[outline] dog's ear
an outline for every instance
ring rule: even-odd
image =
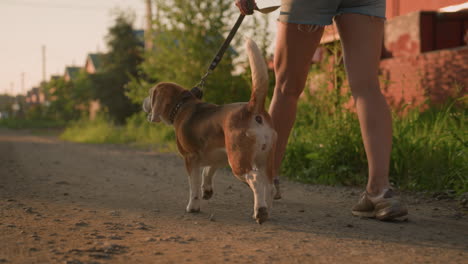
[[[161,107],[161,105],[158,101],[157,94],[158,96],[158,91],[157,87],[154,87],[151,91],[150,104],[151,114],[150,121],[153,122],[161,122],[160,114],[162,113]]]

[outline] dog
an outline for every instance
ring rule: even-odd
[[[191,92],[174,83],[162,82],[153,87],[150,91],[150,96],[144,99],[143,108],[151,122],[162,122],[174,126],[178,150],[184,159],[186,169],[189,175],[190,193],[188,204],[186,208],[186,212],[200,212],[200,198],[207,200],[213,196],[213,177],[216,170],[223,167],[230,166],[234,175],[250,187],[254,195],[254,211],[253,218],[260,224],[267,220],[271,211],[275,188],[273,184],[274,169],[273,165],[277,134],[273,126],[271,118],[265,110],[265,100],[268,89],[268,78],[267,67],[259,49],[253,40],[246,39],[246,48],[252,73],[252,90],[250,100],[246,103],[235,103],[223,105],[219,105],[203,102],[195,97]]]

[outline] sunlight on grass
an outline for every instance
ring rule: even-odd
[[[160,124],[156,124],[147,122],[144,114],[137,114],[128,119],[126,125],[122,126],[117,126],[104,117],[99,117],[92,121],[83,119],[72,123],[64,132],[61,136],[62,139],[74,142],[85,143],[93,143],[128,144],[139,147],[146,148],[152,148],[163,152],[176,150],[173,128]]]

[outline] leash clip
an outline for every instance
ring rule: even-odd
[[[205,74],[201,79],[201,80],[196,86],[191,89],[191,92],[196,98],[201,100],[203,96],[203,92],[205,85],[206,80],[208,76],[212,73],[212,70],[208,70]]]

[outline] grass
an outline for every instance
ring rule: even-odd
[[[458,108],[452,103],[439,108],[431,108],[424,112],[414,111],[403,118],[395,118],[394,129],[392,159],[390,171],[392,180],[406,189],[417,190],[432,190],[436,191],[449,190],[454,190],[458,193],[468,192],[468,161],[466,154],[468,144],[467,137],[466,116],[467,112],[466,107]]]
[[[367,162],[365,156],[364,149],[360,135],[359,124],[356,117],[352,113],[330,114],[320,110],[312,104],[308,103],[300,103],[298,109],[297,119],[291,135],[289,141],[282,167],[282,174],[293,180],[309,183],[315,183],[333,185],[354,185],[363,184],[366,180],[365,176],[367,168]]]
[[[453,103],[437,108],[433,107],[422,113],[416,109],[404,116],[394,115],[393,126],[393,147],[391,155],[390,174],[390,179],[393,185],[406,190],[419,190],[438,191],[453,190],[460,194],[468,191],[468,160],[466,156],[467,145],[466,120],[467,109],[462,107],[456,108]],[[345,111],[343,112],[328,113],[318,106],[311,103],[302,103],[299,107],[296,124],[290,139],[283,164],[282,173],[291,179],[302,182],[337,185],[363,185],[367,180],[367,163],[356,114]]]
[[[142,113],[135,115],[128,119],[126,125],[122,126],[118,126],[112,123],[108,118],[101,116],[92,121],[84,119],[78,120],[67,127],[61,137],[62,139],[75,142],[100,144],[100,143],[123,144],[128,144],[139,147],[151,147],[163,152],[176,150],[175,139],[173,128],[160,124],[149,123],[146,119],[145,115]]]

